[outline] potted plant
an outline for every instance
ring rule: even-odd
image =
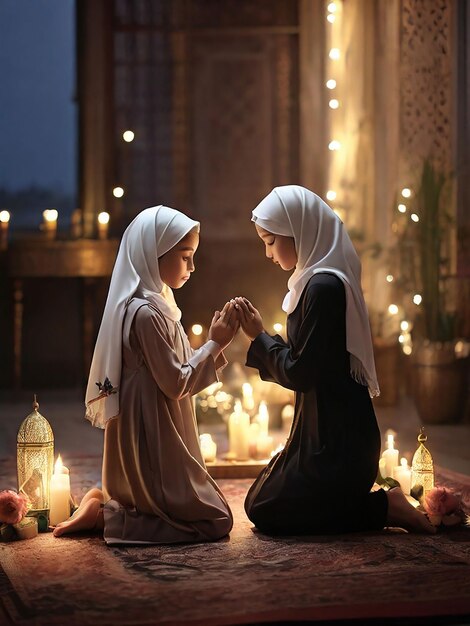
[[[467,343],[459,337],[459,316],[465,313],[458,308],[468,306],[461,298],[458,305],[456,277],[451,275],[450,255],[453,220],[448,209],[450,179],[429,160],[423,162],[416,193],[410,195],[403,189],[404,196],[411,196],[399,205],[399,218],[396,223],[397,241],[397,284],[403,296],[403,309],[413,328],[411,333],[401,334],[401,340],[408,348],[405,352],[411,356],[412,372],[412,392],[420,418],[427,423],[441,423],[457,421],[464,413],[467,367]]]

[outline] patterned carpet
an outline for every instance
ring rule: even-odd
[[[57,626],[185,624],[195,625],[238,624],[302,620],[319,621],[356,619],[365,624],[367,619],[407,618],[407,622],[440,616],[460,616],[460,625],[470,614],[470,528],[461,528],[431,537],[411,535],[396,529],[375,533],[293,538],[269,538],[255,531],[243,511],[244,496],[252,480],[219,480],[234,513],[235,525],[230,537],[217,543],[156,547],[107,548],[100,537],[86,534],[55,539],[49,534],[43,534],[32,540],[0,545],[0,589],[1,603],[0,624]],[[70,465],[74,491],[78,496],[97,483],[99,458],[76,457]],[[466,508],[470,512],[470,478],[442,470],[437,473],[438,483],[452,486],[462,493]],[[1,488],[14,484],[11,463],[0,461]]]

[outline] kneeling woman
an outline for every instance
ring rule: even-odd
[[[171,291],[184,286],[194,269],[193,258],[199,243],[199,224],[176,210],[163,206],[143,210],[129,226],[123,236],[115,265],[91,368],[86,400],[88,417],[94,425],[105,429],[103,468],[103,493],[96,489],[87,494],[73,517],[55,528],[54,536],[104,525],[104,537],[107,543],[164,543],[209,541],[221,538],[230,531],[233,523],[231,511],[222,493],[207,472],[200,449],[191,395],[217,380],[216,370],[225,364],[222,349],[229,344],[238,328],[234,305],[229,303],[214,315],[209,333],[209,341],[197,350],[192,350],[180,322],[181,313]]]
[[[435,532],[428,520],[411,506],[400,489],[370,492],[376,476],[380,451],[380,435],[370,397],[379,393],[376,377],[368,315],[361,288],[361,268],[359,260],[341,220],[318,196],[303,187],[292,185],[274,189],[252,213],[258,235],[264,243],[267,257],[286,271],[295,270],[288,282],[289,291],[282,306],[287,313],[287,343],[279,336],[272,337],[265,332],[259,312],[244,298],[236,298],[241,326],[252,342],[247,357],[247,365],[258,369],[262,380],[275,382],[296,392],[295,415],[290,435],[283,451],[274,457],[249,490],[245,503],[246,514],[261,531],[274,534],[324,533],[381,529],[387,525],[398,525],[417,532]]]

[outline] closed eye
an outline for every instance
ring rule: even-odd
[[[266,245],[270,246],[274,244],[275,240],[275,238],[274,238],[270,241],[266,241]]]

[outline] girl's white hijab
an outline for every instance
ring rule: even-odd
[[[199,230],[199,223],[176,210],[161,205],[146,209],[139,213],[127,228],[123,235],[113,270],[107,299],[96,343],[90,371],[85,401],[86,407],[86,416],[94,426],[104,428],[107,421],[119,413],[119,391],[122,363],[122,327],[128,301],[134,296],[148,299],[167,317],[174,321],[181,320],[181,311],[177,306],[171,289],[161,281],[159,270],[158,259],[172,248],[193,229]],[[107,377],[112,387],[107,394],[100,393],[96,383],[103,384]]]
[[[289,185],[275,188],[254,210],[252,220],[260,227],[274,234],[293,237],[298,259],[295,269],[288,282],[289,291],[284,299],[282,307],[289,315],[296,308],[306,284],[315,273],[324,272],[335,274],[344,282],[346,295],[346,321],[347,349],[350,354],[351,375],[356,381],[368,386],[371,397],[380,394],[375,368],[372,341],[367,310],[361,287],[361,264],[342,222],[330,207],[319,197],[307,189],[297,185]]]

